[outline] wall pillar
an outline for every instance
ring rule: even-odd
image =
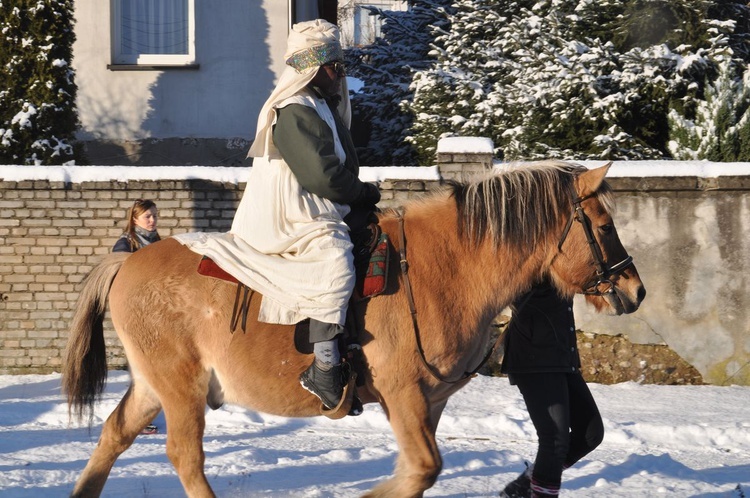
[[[480,137],[450,137],[438,140],[437,151],[437,163],[441,176],[445,180],[453,180],[466,183],[473,175],[486,173],[493,168],[494,154],[494,145],[491,139]]]

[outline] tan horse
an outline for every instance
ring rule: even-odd
[[[416,334],[399,264],[391,264],[390,286],[384,294],[357,306],[360,322],[364,324],[361,340],[366,366],[364,384],[358,391],[364,403],[379,402],[388,417],[400,450],[394,476],[373,489],[367,496],[390,497],[419,497],[436,482],[443,462],[434,435],[448,398],[470,380],[463,374],[475,369],[487,352],[491,322],[496,315],[543,276],[548,275],[562,294],[589,292],[588,299],[599,309],[615,314],[635,312],[645,295],[640,278],[618,237],[611,218],[612,194],[604,179],[608,166],[589,171],[567,162],[534,163],[466,184],[455,184],[405,206],[403,222],[409,278],[419,330]],[[139,431],[163,409],[168,427],[166,451],[189,497],[214,496],[204,474],[203,434],[205,405],[221,399],[253,410],[291,417],[319,416],[320,401],[301,387],[297,379],[312,359],[294,349],[293,327],[256,322],[258,299],[253,300],[246,332],[228,333],[236,286],[195,273],[200,257],[172,239],[150,245],[127,258],[113,254],[92,270],[81,293],[72,326],[63,371],[63,386],[71,406],[79,416],[90,410],[102,391],[107,374],[101,325],[108,295],[113,322],[126,353],[133,377],[129,390],[104,425],[98,445],[74,488],[73,496],[99,496],[116,458],[131,445]],[[379,222],[397,250],[401,248],[398,214],[382,213]],[[425,362],[419,357],[418,336]]]

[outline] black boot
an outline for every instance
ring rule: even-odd
[[[499,493],[500,498],[529,498],[531,495],[531,476],[533,467],[526,463],[526,469],[513,481],[506,486],[503,491]]]
[[[314,361],[312,365],[300,375],[300,384],[307,390],[318,397],[327,408],[331,409],[336,407],[341,399],[343,390],[348,380],[348,368],[344,368],[344,364],[333,366],[328,370],[323,370],[318,367],[317,362]]]

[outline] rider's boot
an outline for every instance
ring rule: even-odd
[[[339,339],[344,332],[344,328],[340,325],[321,322],[311,318],[309,327],[310,339],[314,346],[315,359],[312,365],[300,375],[300,383],[304,388],[318,397],[326,408],[330,410],[337,407],[342,397],[343,391],[349,380],[350,374],[350,365],[342,361],[339,349]],[[355,394],[352,405],[348,415],[358,415],[362,413],[362,404]]]
[[[348,368],[344,368],[344,364],[332,365],[321,365],[319,361],[315,360],[311,366],[300,375],[300,384],[307,390],[317,396],[328,409],[332,409],[336,407],[341,399],[343,389],[348,380]]]
[[[309,335],[315,357],[312,365],[300,375],[300,383],[304,388],[317,396],[328,409],[336,408],[340,400],[349,375],[344,375],[339,348],[339,339],[345,331],[343,327],[335,323],[322,322],[311,318],[309,328]]]

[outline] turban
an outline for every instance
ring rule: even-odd
[[[282,74],[276,87],[261,109],[258,119],[255,138],[247,157],[261,157],[278,158],[278,151],[272,143],[272,129],[274,122],[276,106],[284,100],[296,94],[306,87],[314,77],[319,67],[327,63],[343,60],[343,52],[340,44],[338,27],[324,20],[319,19],[295,24],[290,32],[284,57],[287,66]],[[346,81],[342,81],[342,100],[340,106],[340,112],[343,120],[348,126],[350,122],[350,106]]]
[[[293,67],[299,74],[330,62],[343,60],[343,52],[339,40],[339,33],[336,26],[323,20],[315,20],[294,25],[288,39],[287,50],[284,57],[287,65]]]

